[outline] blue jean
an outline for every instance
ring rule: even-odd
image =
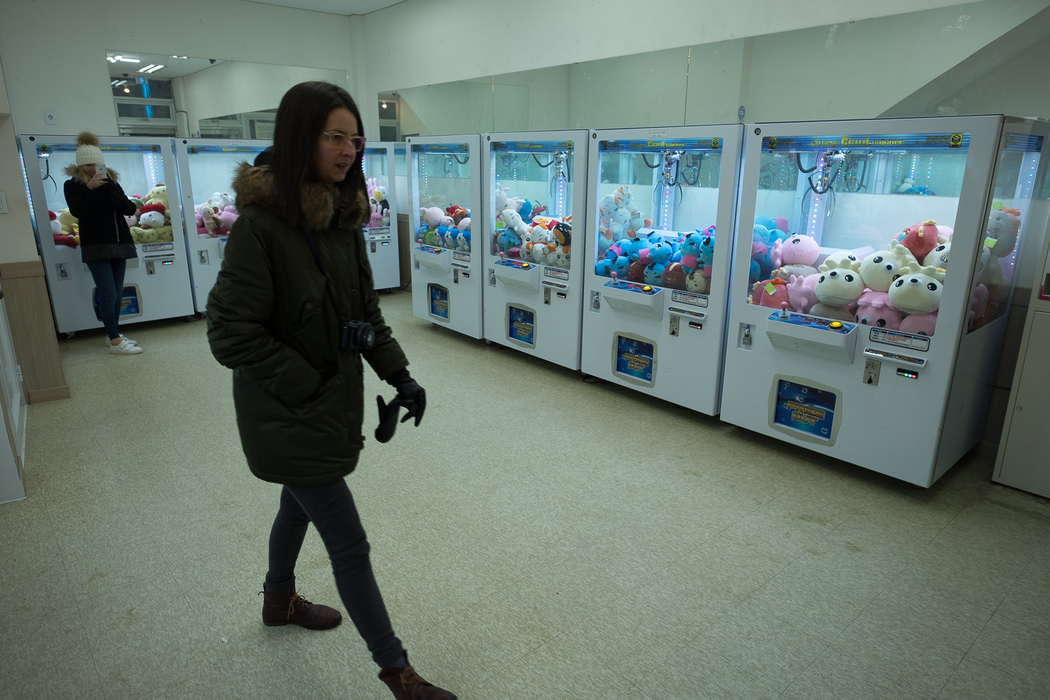
[[[118,322],[122,301],[123,284],[126,270],[126,260],[122,258],[111,258],[86,262],[99,293],[99,316],[110,339],[115,339],[119,337]]]
[[[380,666],[403,665],[404,650],[400,639],[395,635],[372,569],[369,557],[370,547],[350,491],[345,481],[341,479],[329,484],[307,487],[285,485],[281,493],[279,510],[272,526],[269,543],[269,569],[266,576],[266,591],[292,591],[295,583],[294,569],[309,523],[314,524],[329,554],[339,594],[349,615],[372,655],[373,660]]]

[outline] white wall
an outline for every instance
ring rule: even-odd
[[[313,80],[330,82],[348,89],[348,76],[346,70],[336,70],[280,66],[243,62],[225,62],[179,79],[184,100],[180,102],[180,108],[187,110],[189,134],[195,134],[200,120],[238,113],[260,111],[277,108],[283,95],[290,87],[304,81]]]

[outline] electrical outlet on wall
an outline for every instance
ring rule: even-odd
[[[45,124],[49,126],[53,126],[57,125],[57,116],[55,110],[44,110],[44,114]]]

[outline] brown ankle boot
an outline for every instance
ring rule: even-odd
[[[403,668],[399,667],[382,667],[378,676],[390,689],[397,700],[456,700],[457,696],[451,692],[438,687],[428,682],[419,675],[410,664]],[[404,659],[408,663],[407,651]]]
[[[282,626],[290,623],[312,630],[324,630],[333,628],[339,625],[342,618],[340,613],[331,607],[311,603],[294,591],[288,592],[266,592],[264,583],[264,590],[259,592],[265,596],[262,614],[264,623],[268,626]]]

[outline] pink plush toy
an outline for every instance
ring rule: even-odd
[[[866,290],[857,301],[858,306],[854,318],[856,323],[894,330],[901,328],[902,314],[889,302],[889,296],[887,292]]]
[[[812,267],[818,259],[820,253],[819,246],[815,239],[810,236],[802,234],[797,234],[783,241],[778,239],[773,242],[772,259],[774,267],[780,267],[784,265],[802,265]]]
[[[935,221],[928,220],[921,223],[914,224],[905,229],[899,237],[900,242],[911,251],[916,260],[924,260],[927,254],[942,243],[947,241],[940,235]]]
[[[817,280],[820,276],[818,272],[805,277],[792,275],[789,279],[787,287],[789,297],[789,301],[791,308],[800,313],[809,313],[813,306],[818,302],[814,292],[814,288]]]
[[[937,321],[938,312],[934,311],[926,314],[915,314],[909,315],[902,320],[899,331],[933,337]]]

